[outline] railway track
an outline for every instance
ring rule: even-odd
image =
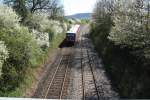
[[[80,41],[81,45],[80,43],[81,47],[80,45],[81,49],[81,70],[82,86],[82,99],[84,100],[88,100],[92,99],[96,100],[100,100],[100,96],[97,84],[96,85],[96,81],[93,68],[92,63],[93,59],[92,61],[91,56],[89,50],[87,49],[88,43],[83,43],[82,41],[83,41],[81,37],[81,42]]]
[[[102,72],[103,71],[97,71],[99,70],[97,66],[97,64],[99,64],[96,60],[94,51],[93,51],[91,43],[87,37],[87,34],[83,36],[82,37],[82,32],[81,34],[81,38],[79,39],[79,43],[76,44],[76,48],[69,49],[69,51],[65,49],[65,51],[60,55],[64,55],[63,56],[58,58],[60,58],[60,60],[56,60],[56,65],[52,66],[52,67],[49,71],[50,75],[47,75],[46,81],[43,83],[43,87],[40,92],[40,94],[38,97],[38,98],[59,99],[66,99],[70,98],[78,100],[78,99],[87,100],[106,100],[108,99],[104,97],[111,97],[111,92],[109,96],[107,94],[110,92],[105,90],[111,90],[109,89],[110,87],[105,85],[108,85],[101,82],[106,82],[106,80]],[[73,52],[73,50],[74,49],[76,49],[76,53]],[[71,68],[70,64],[71,65],[72,65],[74,64],[75,65]],[[72,59],[70,58],[74,57],[76,58]],[[72,52],[73,53],[75,54],[73,56]],[[71,81],[71,85],[70,83]]]
[[[42,86],[46,88],[44,90],[43,88],[42,94],[42,98],[57,99],[61,99],[65,97],[66,97],[67,93],[66,94],[67,90],[67,86],[69,83],[69,76],[68,76],[70,69],[70,61],[71,55],[63,55],[60,60],[55,70],[52,71],[54,71],[52,77],[51,75],[51,79],[48,81],[47,86]]]

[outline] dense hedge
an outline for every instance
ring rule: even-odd
[[[7,96],[15,91],[20,85],[24,83],[25,79],[26,76],[27,78],[28,70],[31,69],[35,68],[38,66],[42,63],[45,58],[48,51],[51,46],[51,41],[57,37],[61,34],[64,35],[63,33],[66,31],[67,27],[65,23],[60,23],[60,21],[52,20],[48,19],[48,16],[47,16],[43,14],[32,14],[25,19],[23,23],[21,23],[20,18],[13,9],[4,5],[0,5],[0,13],[1,11],[0,18],[0,47],[3,47],[2,49],[0,48],[0,96]]]
[[[4,62],[8,57],[9,53],[8,55],[8,51],[4,42],[5,41],[0,41],[0,75],[2,74],[1,70],[2,72],[2,67]]]
[[[26,28],[22,27],[19,29],[10,30],[2,29],[0,31],[0,40],[5,41],[7,47],[9,52],[9,57],[4,63],[2,69],[2,73],[0,85],[2,90],[11,90],[18,86],[21,81],[23,81],[23,80],[27,67],[32,66],[36,66],[40,57],[42,53],[41,49],[38,46],[35,41],[31,36]]]
[[[121,48],[121,47],[114,44],[113,42],[109,41],[107,37],[108,35],[107,31],[102,30],[97,27],[98,28],[93,28],[93,31],[91,31],[92,39],[96,49],[99,53],[100,57],[102,57],[104,65],[111,79],[115,89],[120,94],[121,98],[150,98],[149,89],[150,89],[149,84],[150,84],[149,77],[150,73],[149,75],[150,70],[149,65],[147,62],[150,61],[145,59],[141,59],[134,55],[129,52],[129,51],[133,51],[131,49],[127,48]],[[106,26],[100,26],[103,27],[108,27]],[[100,33],[97,35],[95,34]],[[144,63],[146,62],[147,64]]]
[[[142,15],[138,13],[144,13],[142,12],[137,12],[142,8],[138,8],[137,4],[141,4],[135,0],[131,3],[126,3],[126,4],[123,2],[130,2],[130,0],[128,0],[116,1],[116,4],[113,4],[107,5],[109,1],[105,0],[108,2],[103,1],[99,1],[96,8],[95,7],[94,17],[94,21],[91,25],[91,38],[94,44],[96,49],[99,53],[99,54],[101,58],[102,56],[104,65],[109,75],[114,87],[118,93],[119,93],[121,98],[150,98],[150,93],[147,91],[150,91],[150,82],[149,78],[150,74],[149,62],[150,60],[148,54],[149,56],[149,37],[148,35],[150,31],[147,31],[146,28],[147,24],[145,18],[141,19],[138,15]],[[109,7],[113,7],[113,11],[108,12]],[[143,21],[142,23],[141,25],[141,21]]]

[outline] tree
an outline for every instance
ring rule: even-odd
[[[23,21],[27,16],[28,10],[26,7],[26,0],[4,0],[4,3],[7,4],[9,5],[7,6],[12,6],[15,10],[22,18]]]
[[[103,59],[104,64],[107,71],[111,77],[113,83],[119,92],[121,98],[150,98],[150,93],[147,91],[150,91],[149,80],[150,70],[149,66],[150,66],[150,25],[150,0],[110,0],[113,1],[107,0],[98,0],[98,1],[94,10],[92,28],[91,34],[93,42],[95,46],[95,47],[100,54]]]
[[[124,0],[120,2],[117,3],[122,6],[116,8],[114,12],[115,13],[112,17],[115,24],[115,27],[113,27],[111,33],[110,33],[108,38],[116,44],[121,46],[123,47],[127,47],[133,50],[132,53],[141,57],[150,58],[149,47],[150,42],[149,39],[150,39],[149,36],[150,31],[147,30],[149,30],[148,27],[149,26],[148,24],[149,20],[147,16],[149,16],[149,8],[144,8],[149,6],[146,5],[149,5],[149,1],[148,4],[146,0],[133,0],[131,3],[129,0],[125,0],[129,3],[124,4]]]
[[[63,13],[62,7],[59,3],[59,0],[4,0],[4,3],[8,5],[13,7],[23,19],[24,20],[27,16],[29,12],[31,13],[40,12],[38,11],[43,12],[49,13],[47,12],[51,13],[51,16],[55,15],[53,16],[55,16],[57,12],[59,12]]]

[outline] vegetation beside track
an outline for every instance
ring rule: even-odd
[[[149,44],[150,24],[149,22],[150,18],[150,3],[145,0],[133,0],[132,2],[129,0],[102,0],[97,3],[94,11],[93,18],[93,22],[91,25],[92,29],[91,30],[91,39],[92,39],[96,49],[99,53],[99,54],[101,58],[102,56],[104,65],[109,75],[116,90],[120,95],[121,98],[150,98],[150,82],[149,77],[150,69],[149,67],[150,63],[149,52],[150,48]]]
[[[53,51],[52,50],[56,48],[64,38],[65,34],[64,34],[67,30],[67,22],[64,21],[62,9],[59,5],[59,3],[55,4],[54,8],[60,7],[57,12],[53,15],[53,14],[50,15],[43,10],[37,11],[39,10],[33,11],[27,11],[32,9],[26,8],[31,6],[24,6],[26,5],[30,5],[31,2],[18,1],[12,0],[6,1],[8,0],[4,0],[5,3],[9,5],[9,6],[1,4],[0,7],[0,13],[1,11],[0,18],[0,65],[0,95],[1,97],[5,96],[5,97],[9,96],[14,97],[22,97],[26,89],[31,86],[31,85],[35,79],[34,74],[33,74],[36,70],[37,68],[42,66],[48,57],[48,54]],[[40,2],[42,6],[42,3],[49,2],[45,0],[41,2]],[[47,8],[51,5],[47,4],[46,6]],[[22,9],[21,11],[19,10]]]
[[[63,40],[65,35],[66,34],[62,34],[57,36],[55,36],[57,37],[53,39],[51,43],[51,48],[50,46],[44,55],[42,59],[43,60],[40,60],[38,65],[36,66],[38,67],[30,68],[29,68],[26,70],[27,74],[26,74],[23,82],[19,84],[21,85],[15,89],[15,90],[11,92],[7,92],[4,96],[13,97],[20,97],[24,96],[28,88],[29,89],[30,89],[34,82],[37,81],[35,77],[36,77],[35,74],[38,70],[39,68],[43,66],[48,62],[45,61],[48,61],[50,55],[55,52],[55,51]]]

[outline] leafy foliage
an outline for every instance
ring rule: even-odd
[[[51,41],[54,36],[60,33],[62,33],[67,30],[64,28],[66,28],[65,24],[62,23],[62,24],[58,21],[54,20],[50,20],[48,17],[48,15],[41,13],[43,14],[39,14],[35,13],[37,14],[33,14],[26,20],[25,20],[24,24],[29,27],[30,30],[32,30],[32,34],[33,36],[37,41],[37,42],[40,46],[44,46],[49,47],[49,41]]]
[[[112,16],[115,24],[115,27],[113,27],[112,32],[111,32],[109,37],[108,38],[113,41],[114,41],[115,44],[120,45],[123,47],[126,47],[134,49],[133,53],[137,54],[136,55],[148,58],[150,54],[148,53],[150,48],[149,49],[150,40],[149,36],[150,32],[150,29],[147,30],[146,25],[147,27],[147,23],[145,22],[149,21],[144,19],[146,19],[146,13],[145,13],[141,10],[145,8],[144,7],[147,7],[146,5],[139,5],[137,0],[129,4],[127,4],[125,5],[122,1],[122,5],[119,9],[115,10],[115,14]],[[144,6],[142,7],[144,8],[138,8],[138,6]],[[119,14],[121,13],[122,15]],[[145,16],[143,16],[144,14]],[[130,24],[130,28],[129,26]]]
[[[49,13],[49,16],[53,19],[55,19],[55,17],[62,17],[64,14],[63,7],[60,5],[59,0],[3,0],[5,4],[6,4],[14,8],[16,12],[20,15],[22,19],[21,21],[23,21],[27,18],[30,13],[32,14],[36,12],[45,12]]]
[[[0,76],[2,74],[1,71],[4,61],[9,57],[9,54],[5,44],[3,41],[0,41]]]
[[[150,26],[149,22],[150,20],[148,16],[149,16],[150,8],[150,2],[146,0],[101,0],[99,1],[98,1],[94,10],[93,17],[93,22],[91,25],[92,28],[91,33],[91,37],[95,46],[95,47],[103,59],[103,61],[106,67],[105,67],[110,77],[115,88],[120,94],[121,98],[150,98],[150,94],[148,92],[150,88],[148,84],[150,83],[149,78],[149,71],[150,73],[149,64],[150,66],[149,60],[150,54],[149,49],[150,51],[149,40],[150,40],[149,36],[150,32],[149,26]]]
[[[15,26],[19,23],[20,19],[16,13],[15,13],[13,9],[4,5],[2,5],[4,6],[0,5],[0,13],[1,11],[0,16],[0,28],[3,27],[8,28],[12,28],[17,27]]]
[[[22,28],[13,30],[13,33],[9,31],[5,30],[1,30],[0,33],[1,37],[0,38],[1,40],[5,41],[6,44],[9,51],[9,57],[5,62],[3,66],[2,82],[4,82],[3,85],[3,89],[4,87],[11,90],[12,89],[16,87],[22,81],[25,74],[25,70],[26,70],[28,66],[36,66],[38,63],[38,58],[40,58],[42,52],[41,51],[32,37],[31,34],[29,34],[28,30],[27,30],[22,27]],[[9,82],[8,80],[9,78]],[[10,87],[7,87],[8,86]]]
[[[11,8],[5,6],[4,5],[5,9],[1,9],[1,13],[4,13],[2,16],[1,14],[0,19],[5,19],[0,21],[0,22],[4,24],[0,27],[0,40],[5,42],[5,44],[9,53],[9,58],[6,59],[8,60],[3,59],[5,60],[2,67],[2,74],[0,83],[1,87],[0,90],[5,92],[6,91],[15,89],[19,84],[19,83],[23,81],[26,70],[29,66],[35,66],[38,64],[38,60],[39,60],[42,53],[41,49],[40,48],[37,44],[35,40],[29,32],[28,28],[20,25],[18,20],[19,18],[16,14]],[[8,18],[8,14],[7,16],[5,13],[9,10],[11,14],[9,17],[11,17],[12,18]],[[10,22],[10,23],[8,22],[9,20]],[[7,49],[5,48],[4,48],[2,49]],[[12,25],[9,24],[14,24]],[[6,51],[5,53],[7,53]],[[3,56],[2,54],[1,56]],[[14,25],[16,26],[13,26]]]
[[[33,13],[29,13],[28,9],[25,9],[29,6],[26,1],[35,1],[33,0],[5,0],[3,1],[8,1],[7,4],[11,4],[8,6],[12,6],[15,10],[14,10],[10,7],[5,6],[7,5],[1,5],[0,8],[0,13],[1,11],[0,18],[0,70],[0,74],[2,74],[0,78],[0,96],[7,96],[13,92],[24,82],[25,78],[28,73],[27,71],[38,66],[42,63],[45,58],[48,51],[48,48],[51,44],[53,42],[53,38],[55,38],[54,41],[59,43],[54,43],[56,44],[60,43],[60,40],[57,40],[56,36],[57,37],[61,37],[61,40],[62,39],[64,35],[63,33],[67,30],[67,25],[62,21],[64,20],[58,21],[50,19],[50,16],[42,12],[37,11]],[[17,11],[19,15],[16,14]],[[53,5],[51,6],[55,6],[57,5]],[[51,0],[46,0],[49,1]],[[41,1],[44,2],[46,1]]]
[[[24,25],[26,25],[31,29],[36,29],[38,31],[42,31],[42,32],[46,31],[46,30],[49,25],[49,20],[47,15],[43,13],[41,14],[36,14],[38,13],[34,14],[33,14],[28,17],[28,19],[26,19],[24,23],[26,24]]]

